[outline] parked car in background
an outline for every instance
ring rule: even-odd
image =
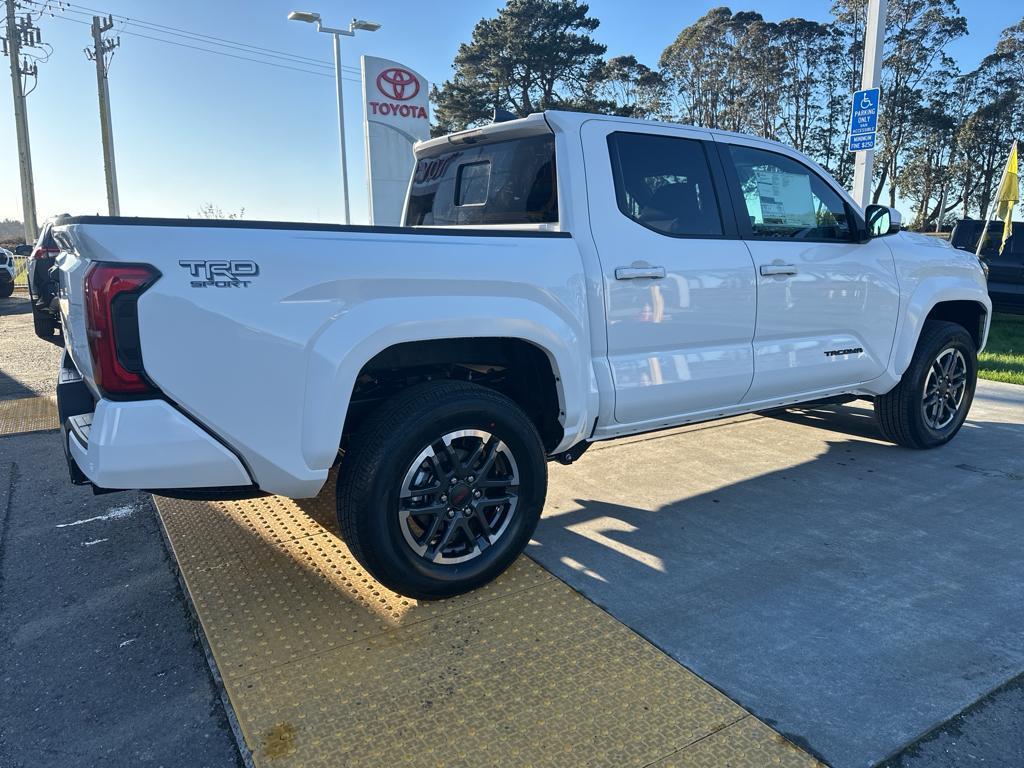
[[[39,337],[58,344],[62,343],[60,332],[60,317],[57,302],[58,286],[57,277],[53,270],[56,257],[60,250],[52,236],[52,219],[44,225],[33,251],[27,262],[27,278],[35,332]]]
[[[1001,253],[1000,248],[1004,225],[1002,221],[989,221],[988,226],[988,235],[980,256],[988,267],[988,285],[989,293],[996,311],[1024,314],[1024,222],[1013,222],[1011,235]],[[951,243],[956,248],[975,253],[983,224],[982,220],[962,219],[955,225],[951,235]]]
[[[33,250],[33,245],[25,243],[15,246],[13,252],[15,256],[19,256],[26,257],[30,256]]]
[[[992,309],[981,264],[943,241],[900,231],[898,212],[875,204],[862,211],[839,184],[797,150],[753,136],[653,122],[566,112],[549,112],[417,143],[402,228],[268,222],[81,217],[58,220],[60,303],[67,346],[56,394],[72,481],[105,489],[157,489],[165,495],[243,498],[262,492],[301,498],[317,495],[338,463],[337,510],[341,532],[356,558],[383,584],[408,596],[440,599],[479,586],[503,571],[529,542],[545,500],[548,459],[570,464],[594,441],[814,401],[872,397],[883,436],[909,448],[933,448],[952,440],[968,415]]]
[[[0,298],[6,298],[12,295],[14,288],[14,267],[13,254],[8,249],[0,248]]]

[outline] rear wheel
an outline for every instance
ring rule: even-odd
[[[524,548],[536,526],[544,501],[547,479],[546,459],[541,440],[532,422],[514,402],[499,393],[470,383],[448,381],[419,384],[383,404],[355,434],[341,464],[337,492],[337,512],[342,535],[358,560],[385,586],[413,598],[434,599],[452,596],[483,585],[505,570]]]
[[[56,322],[50,311],[42,310],[33,305],[32,309],[33,319],[33,324],[36,335],[41,338],[48,339],[54,335],[56,328]]]
[[[5,280],[0,282],[0,298],[6,298],[10,297],[13,293],[14,289],[14,284],[13,280],[9,282]]]
[[[977,378],[977,352],[972,336],[959,324],[941,321],[929,321],[925,325],[910,365],[897,386],[890,392],[875,398],[875,411],[880,428],[887,439],[907,447],[920,449],[936,447],[952,439],[964,423],[973,400]]]

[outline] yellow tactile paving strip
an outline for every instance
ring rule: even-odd
[[[0,436],[47,430],[54,430],[59,428],[56,401],[54,397],[30,397],[26,398],[7,400],[0,400]]]
[[[382,588],[364,572],[335,534],[333,484],[316,500],[296,502],[278,497],[228,503],[189,502],[157,498],[157,505],[247,744],[258,766],[443,766],[632,766],[733,768],[774,766],[810,768],[819,764],[649,643],[526,558],[485,589],[440,603],[409,600]]]

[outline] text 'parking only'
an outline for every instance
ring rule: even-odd
[[[852,98],[850,132],[849,151],[853,152],[866,150],[875,148],[879,107],[879,87],[856,92]]]

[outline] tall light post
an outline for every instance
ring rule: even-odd
[[[374,22],[357,19],[351,20],[348,30],[326,27],[322,25],[320,14],[306,11],[293,11],[288,14],[288,19],[308,23],[315,23],[318,31],[333,35],[333,44],[335,68],[339,127],[340,153],[344,207],[344,224],[350,224],[349,192],[345,135],[341,59],[340,36],[353,37],[357,30],[372,32],[377,31],[381,25]]]
[[[861,89],[866,90],[880,87],[887,12],[887,0],[869,0],[867,10]],[[871,202],[874,149],[856,152],[854,173],[853,198],[864,208]]]

